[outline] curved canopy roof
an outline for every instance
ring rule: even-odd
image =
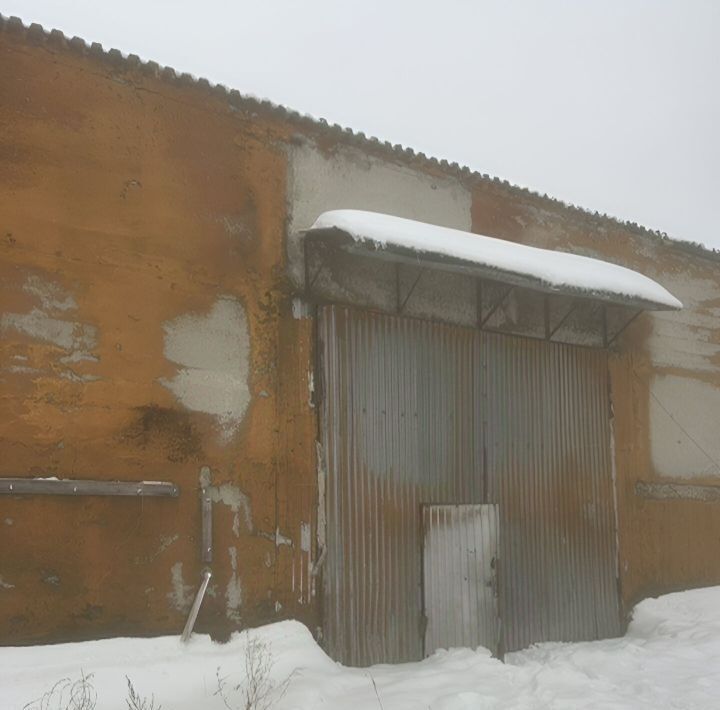
[[[641,273],[606,261],[570,253],[549,250],[379,213],[356,210],[334,210],[322,213],[306,233],[348,250],[363,254],[425,267],[472,274],[476,276],[543,292],[578,296],[608,303],[648,310],[676,310],[682,308],[682,303],[657,282]]]

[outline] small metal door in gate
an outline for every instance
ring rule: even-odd
[[[423,598],[425,622],[424,650],[426,657],[439,648],[484,646],[497,655],[500,641],[500,624],[497,594],[497,569],[499,532],[498,506],[494,504],[474,505],[423,505]]]

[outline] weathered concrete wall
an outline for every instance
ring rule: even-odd
[[[655,276],[687,305],[679,314],[643,314],[615,344],[612,372],[622,591],[627,606],[647,594],[720,581],[718,496],[720,454],[712,423],[720,416],[719,260],[623,225],[572,210],[500,183],[483,180],[300,121],[189,82],[165,80],[158,72],[111,57],[100,58],[24,32],[0,31],[0,475],[172,480],[183,488],[178,500],[0,498],[0,643],[179,631],[200,578],[198,486],[210,474],[215,516],[213,583],[198,626],[222,634],[236,627],[293,615],[314,626],[320,617],[312,570],[318,554],[318,475],[315,462],[316,417],[313,399],[314,337],[311,310],[295,299],[304,277],[300,233],[324,210],[346,207],[375,210],[504,238],[606,258]],[[394,275],[377,261],[364,265],[338,262],[316,284],[326,297],[395,309]],[[473,324],[473,281],[425,274],[419,281],[406,313]],[[510,300],[497,315],[496,327],[513,326],[514,312],[534,306]],[[410,268],[401,274],[404,287],[417,275]]]
[[[293,319],[285,281],[286,127],[242,112],[201,87],[168,82],[125,65],[119,66],[7,31],[0,34],[0,475],[174,481],[182,487],[179,499],[62,498],[0,497],[0,644],[103,636],[180,632],[201,575],[199,482],[202,471],[212,473],[215,518],[213,580],[197,626],[223,634],[238,627],[293,615],[314,627],[318,616],[309,572],[316,549],[307,544],[316,515],[315,420],[308,394],[311,322]]]
[[[521,242],[600,257],[636,269],[659,281],[685,304],[682,312],[642,314],[618,340],[611,370],[618,499],[621,587],[626,611],[640,598],[682,588],[720,583],[720,560],[716,546],[720,538],[720,509],[716,498],[691,487],[720,484],[720,450],[715,429],[720,417],[720,258],[686,246],[673,243],[638,229],[575,211],[494,183],[476,185],[473,202],[473,230]],[[691,485],[675,497],[648,496],[637,483]]]
[[[290,278],[299,288],[304,285],[304,260],[301,231],[310,227],[322,212],[334,209],[358,209],[381,212],[469,231],[471,192],[455,178],[413,169],[398,162],[371,155],[355,147],[305,138],[293,146],[290,156],[288,204],[289,222],[288,253]],[[395,266],[386,262],[337,255],[330,266],[320,271],[313,290],[327,300],[356,303],[392,311],[396,304]],[[408,314],[430,317],[438,312],[454,314],[457,323],[473,322],[474,315],[468,312],[465,303],[474,303],[474,284],[472,279],[456,278],[452,288],[448,288],[448,280],[433,274],[425,274],[409,305]],[[406,267],[403,272],[404,287],[409,288],[416,276]]]

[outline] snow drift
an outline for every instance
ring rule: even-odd
[[[0,649],[0,709],[19,710],[51,689],[59,679],[90,675],[98,697],[97,710],[126,710],[126,675],[141,694],[154,697],[164,710],[219,710],[226,707],[218,691],[218,676],[241,686],[246,674],[248,645],[258,644],[269,653],[268,694],[265,707],[280,710],[322,708],[348,710],[428,710],[522,710],[544,709],[661,710],[665,708],[720,708],[720,586],[673,594],[642,602],[636,608],[625,638],[576,644],[545,643],[510,655],[504,665],[484,649],[440,651],[422,662],[360,669],[342,667],[326,656],[303,625],[291,620],[234,635],[229,644],[219,645],[200,635],[184,647],[176,636],[151,639],[118,639],[72,644]]]

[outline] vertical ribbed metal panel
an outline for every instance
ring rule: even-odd
[[[604,352],[496,335],[424,321],[330,306],[322,309],[319,327],[323,365],[323,430],[326,472],[327,554],[325,569],[324,626],[329,652],[338,660],[355,665],[420,659],[423,653],[421,505],[498,502],[502,543],[500,577],[506,649],[515,649],[539,640],[572,640],[614,635],[619,627],[615,581],[615,542],[610,469],[606,363]]]
[[[422,509],[423,531],[423,579],[424,615],[426,619],[424,650],[426,656],[441,648],[456,646],[475,648],[482,645],[495,653],[499,651],[500,629],[496,594],[497,586],[496,571],[499,554],[499,518],[497,505],[479,504],[471,505],[460,504],[456,505],[425,505]]]
[[[615,565],[615,530],[611,468],[606,352],[484,333],[479,336],[480,389],[483,405],[489,500],[499,503],[501,514],[501,592],[506,650],[515,650],[543,640],[584,640],[618,635],[620,626]]]
[[[325,578],[324,626],[330,653],[347,664],[362,665],[378,662],[396,662],[422,657],[421,504],[428,502],[456,503],[481,500],[482,472],[475,455],[473,333],[418,320],[403,319],[334,307],[325,309],[320,324],[324,363],[324,403],[326,467],[327,551]]]

